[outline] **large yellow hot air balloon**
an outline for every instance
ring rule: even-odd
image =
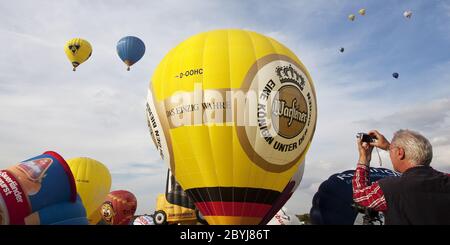
[[[87,216],[90,224],[96,224],[100,221],[101,217],[100,211],[102,203],[110,191],[111,185],[111,176],[107,167],[100,162],[90,158],[84,157],[69,159],[67,162],[74,176],[77,190],[85,207]]]
[[[236,29],[231,30],[219,30],[202,33],[189,38],[170,51],[155,70],[149,89],[147,108],[147,118],[152,138],[161,156],[170,167],[176,179],[192,199],[209,224],[258,224],[270,210],[304,159],[315,130],[317,114],[316,94],[311,77],[305,67],[292,51],[273,39],[254,32]]]
[[[78,66],[82,63],[84,62],[91,56],[92,52],[92,48],[89,42],[83,39],[79,38],[73,38],[66,43],[64,47],[65,52],[68,58],[73,66],[73,71],[75,71]]]

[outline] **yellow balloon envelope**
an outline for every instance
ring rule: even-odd
[[[356,17],[355,15],[351,14],[348,16],[348,18],[350,21],[354,21]]]
[[[316,94],[311,77],[305,67],[293,52],[272,38],[250,31],[232,29],[211,31],[196,35],[183,42],[169,52],[155,70],[149,89],[147,101],[147,117],[151,135],[160,155],[169,166],[182,187],[192,199],[209,224],[258,224],[269,211],[298,168],[305,156],[315,130],[317,114]]]
[[[80,196],[85,207],[88,220],[90,224],[96,224],[101,220],[100,208],[104,200],[110,191],[111,185],[111,176],[107,167],[99,161],[84,157],[74,158],[67,161],[68,164],[74,176],[76,183],[77,191]]]
[[[360,9],[359,12],[359,14],[363,16],[366,14],[366,9],[362,8],[364,9]]]
[[[67,56],[67,57],[73,66],[73,71],[75,71],[78,66],[84,62],[91,56],[92,52],[92,48],[89,42],[83,39],[79,38],[75,38],[70,40],[65,44],[64,49]]]

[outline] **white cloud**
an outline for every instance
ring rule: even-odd
[[[443,98],[436,99],[424,104],[411,104],[410,106],[386,115],[381,115],[376,119],[364,120],[356,123],[363,125],[368,128],[379,128],[388,131],[390,134],[385,134],[387,138],[391,138],[392,133],[399,129],[406,128],[420,132],[429,139],[433,146],[434,158],[432,165],[439,169],[450,165],[450,160],[446,157],[450,151],[450,129],[450,98],[445,97]]]

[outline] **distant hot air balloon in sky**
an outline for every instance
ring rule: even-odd
[[[111,183],[111,176],[107,167],[99,161],[85,157],[69,159],[67,162],[74,176],[78,192],[86,209],[87,216],[90,224],[96,224],[100,221],[101,217],[99,210],[103,202],[110,191]]]
[[[405,12],[404,10],[403,16],[408,19],[410,19],[412,16],[412,11],[408,10],[406,10]]]
[[[354,21],[356,17],[354,14],[350,14],[348,17],[348,18],[350,21]]]
[[[135,196],[131,192],[124,190],[117,190],[109,193],[106,199],[103,203],[101,207],[101,212],[102,218],[104,222],[110,225],[128,225],[130,221],[133,217],[135,213],[137,206],[137,201]]]
[[[393,73],[392,76],[396,79],[398,79],[399,75],[397,72]]]
[[[277,202],[304,159],[314,134],[317,115],[317,106],[315,90],[311,77],[306,68],[292,51],[274,39],[251,31],[232,29],[205,32],[194,36],[179,44],[166,55],[154,72],[150,86],[147,101],[147,117],[152,137],[162,158],[168,164],[176,179],[192,200],[209,224],[259,224]]]
[[[76,71],[76,68],[90,57],[92,53],[92,48],[89,42],[83,39],[79,38],[75,38],[70,40],[65,44],[64,49],[67,57],[73,66],[73,71]]]
[[[145,46],[144,42],[140,39],[136,37],[132,36],[126,36],[119,40],[117,44],[117,52],[122,61],[128,66],[127,70],[129,71],[131,66],[142,58],[145,52]]]
[[[353,202],[352,185],[352,179],[354,174],[354,170],[348,170],[343,172],[334,174],[331,176],[320,185],[318,190],[314,196],[312,202],[313,205],[310,211],[310,217],[312,224],[321,225],[353,225],[358,213],[352,206]],[[370,181],[373,182],[388,176],[399,176],[399,174],[391,170],[383,168],[370,168]]]
[[[342,53],[343,53],[345,49],[342,47],[338,50]]]
[[[358,11],[360,15],[364,16],[366,13],[366,9],[363,8]]]

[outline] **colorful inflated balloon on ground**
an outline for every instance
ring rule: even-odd
[[[57,152],[48,151],[36,157],[24,161],[4,170],[0,170],[0,224],[8,224],[19,225],[28,224],[32,225],[71,224],[88,224],[85,210],[78,196],[74,179],[69,167],[64,159]]]
[[[352,185],[352,180],[355,170],[348,170],[341,173],[338,173],[331,176],[325,181],[321,183],[317,192],[314,196],[312,202],[313,205],[310,211],[310,219],[312,224],[325,225],[353,225],[358,213],[355,208],[352,207],[353,202]],[[399,176],[399,174],[391,170],[383,168],[370,168],[370,183],[389,176]]]
[[[27,217],[26,224],[35,225],[88,225],[88,221],[86,217],[85,209],[81,200],[79,196],[77,196],[77,200],[74,202],[64,202],[52,205],[44,208],[40,210]]]
[[[128,225],[130,221],[133,217],[135,213],[137,206],[137,201],[135,196],[131,192],[124,190],[117,190],[109,193],[106,199],[103,203],[100,210],[102,217],[103,221],[107,224],[112,225]]]
[[[84,157],[69,159],[67,162],[75,178],[77,190],[86,209],[87,216],[90,224],[96,224],[101,220],[100,209],[103,202],[110,191],[111,185],[111,176],[107,167],[100,162],[90,158]]]
[[[92,48],[89,42],[83,39],[79,38],[75,38],[70,40],[65,44],[64,49],[67,57],[73,66],[73,71],[76,71],[76,68],[81,64],[87,60],[92,54]]]
[[[271,209],[297,170],[305,156],[315,130],[317,114],[316,96],[312,80],[305,67],[292,51],[273,39],[254,32],[241,30],[218,30],[198,34],[188,39],[169,52],[154,72],[149,90],[147,108],[148,123],[153,140],[161,156],[170,167],[176,179],[192,199],[209,224],[259,224]]]
[[[132,36],[126,36],[128,37],[124,37],[118,41],[117,46],[117,52],[122,61],[128,66],[127,69],[129,72],[131,66],[142,58],[145,52],[145,46],[144,42],[140,39],[136,37]]]

